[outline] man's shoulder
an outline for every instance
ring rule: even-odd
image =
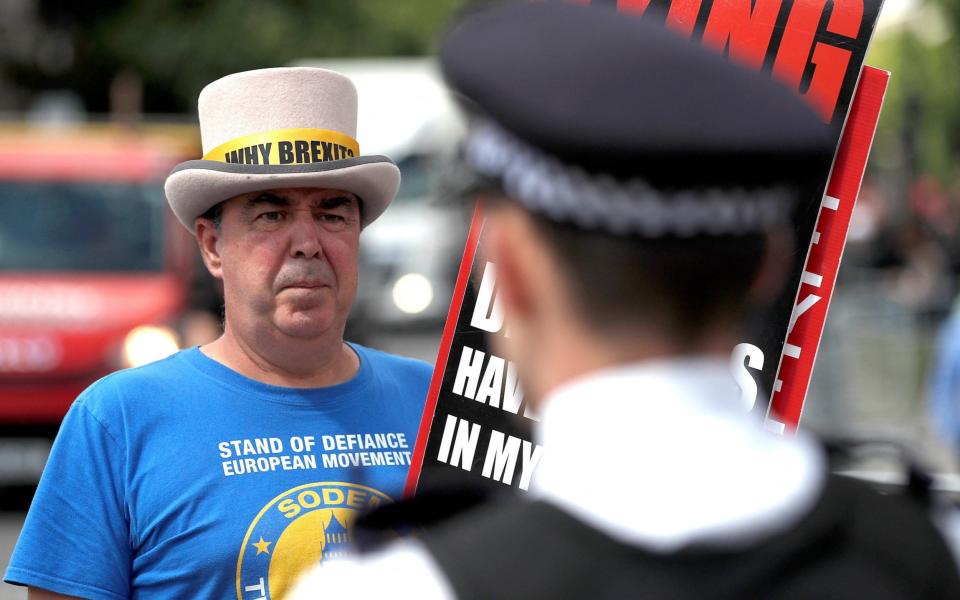
[[[168,357],[142,366],[118,370],[103,377],[92,384],[81,393],[76,402],[94,412],[108,411],[124,403],[135,402],[138,397],[153,396],[153,390],[170,390],[175,386],[183,385],[183,371],[185,367],[182,354],[191,350],[183,350]]]
[[[399,377],[410,378],[428,384],[433,371],[433,366],[421,360],[386,352],[357,344],[350,344],[361,355],[361,360],[367,360],[372,368],[379,372],[387,371]]]

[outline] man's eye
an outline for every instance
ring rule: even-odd
[[[344,216],[330,213],[320,214],[320,220],[330,223],[341,223],[346,221],[346,218]]]
[[[272,223],[279,222],[283,219],[283,213],[279,211],[267,211],[269,212],[261,213],[258,217],[258,219],[263,221]]]

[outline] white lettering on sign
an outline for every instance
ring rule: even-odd
[[[519,384],[516,368],[513,363],[491,354],[488,358],[483,352],[464,345],[452,389],[453,393],[517,415],[523,402],[523,391]]]
[[[497,333],[503,328],[504,316],[500,295],[495,293],[496,281],[496,266],[490,262],[486,262],[481,280],[471,321],[471,326],[489,333]],[[505,337],[509,337],[509,332],[504,332]]]
[[[785,430],[785,424],[772,418],[767,418],[764,423],[764,428],[768,431],[778,434],[783,434]]]
[[[791,315],[787,331],[787,337],[789,338],[799,318],[813,307],[818,302],[823,298],[815,294],[808,294],[802,301],[795,305]],[[801,354],[801,347],[788,342],[784,344],[783,353],[787,356],[797,359]],[[808,276],[808,280],[803,283],[809,283],[814,276],[805,272],[805,276]]]
[[[746,343],[739,343],[734,349],[731,355],[730,366],[733,376],[741,390],[741,401],[745,411],[751,411],[755,404],[758,390],[756,382],[747,368],[762,371],[764,363],[764,355],[761,349],[754,345]]]
[[[526,440],[521,439],[514,436],[505,436],[501,431],[492,430],[482,471],[481,476],[499,481],[507,485],[511,485],[514,478],[518,457],[521,461],[521,475],[519,485],[520,489],[527,490],[533,473],[543,454],[543,447]]]
[[[454,466],[458,466],[467,471],[471,470],[481,428],[480,425],[456,417],[448,414],[437,458],[439,462],[446,463]]]

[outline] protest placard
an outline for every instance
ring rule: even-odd
[[[800,92],[825,121],[837,126],[839,150],[832,165],[825,163],[822,177],[803,192],[793,218],[798,248],[783,295],[763,314],[753,315],[754,327],[734,350],[730,364],[746,405],[766,414],[768,428],[781,432],[792,430],[798,424],[846,235],[846,230],[861,180],[887,80],[887,73],[866,67],[860,87],[862,63],[880,10],[880,0],[667,0],[617,0],[616,9],[656,20],[740,63],[770,75]],[[527,409],[513,364],[488,351],[488,336],[503,336],[503,312],[496,295],[496,266],[476,255],[483,228],[482,202],[474,215],[438,355],[406,487],[408,496],[418,489],[465,481],[526,489],[545,449],[533,440],[530,427],[536,416]]]

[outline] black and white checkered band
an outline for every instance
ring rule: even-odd
[[[619,180],[607,175],[589,173],[577,166],[564,163],[538,150],[493,123],[486,123],[471,132],[465,146],[465,157],[469,166],[482,176],[499,179],[505,193],[533,211],[544,214],[554,220],[572,223],[587,230],[601,230],[620,235],[638,235],[651,238],[668,236],[687,237],[697,235],[734,235],[766,231],[788,222],[794,196],[788,187],[770,187],[761,189],[713,188],[662,192],[640,179]]]

